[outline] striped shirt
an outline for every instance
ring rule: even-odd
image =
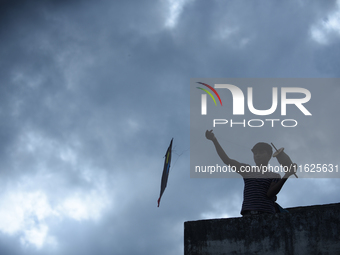
[[[244,181],[244,187],[243,202],[241,212],[241,214],[248,210],[259,211],[269,213],[275,213],[275,206],[274,208],[275,197],[270,199],[267,195],[268,190],[272,182],[277,182],[282,178],[279,174],[271,172],[259,173],[253,172],[255,173],[249,172],[251,173],[242,173]]]

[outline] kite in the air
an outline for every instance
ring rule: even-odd
[[[159,208],[160,201],[163,193],[165,189],[167,184],[170,167],[171,159],[171,155],[172,147],[173,137],[172,139],[165,155],[165,160],[164,165],[161,182],[161,186],[160,195],[158,201],[158,206]]]

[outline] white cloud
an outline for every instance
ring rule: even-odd
[[[46,239],[48,231],[48,227],[44,224],[37,227],[34,227],[23,231],[24,233],[23,237],[20,238],[22,244],[25,245],[32,244],[36,246],[37,248],[41,248],[43,245]]]
[[[81,145],[75,141],[70,141],[66,144],[51,138],[32,129],[26,129],[25,133],[17,140],[17,149],[12,152],[13,159],[21,158],[26,160],[17,161],[12,171],[21,173],[19,178],[12,185],[8,185],[7,190],[3,190],[0,200],[0,231],[9,235],[19,235],[21,244],[25,246],[32,245],[39,249],[45,246],[54,247],[58,246],[58,239],[50,234],[50,224],[65,219],[80,221],[88,220],[95,221],[100,219],[104,210],[109,206],[110,202],[105,189],[105,179],[99,170],[95,168],[86,160],[79,161],[79,149]],[[80,183],[75,187],[69,186],[67,179],[72,176]],[[61,195],[58,199],[55,192]]]
[[[169,4],[169,14],[166,20],[165,25],[165,26],[169,28],[173,28],[177,25],[179,16],[180,16],[183,10],[183,8],[189,1],[193,1],[191,0],[167,0]]]
[[[56,207],[56,211],[57,211],[59,215],[68,217],[78,221],[85,220],[98,220],[100,217],[102,212],[109,203],[109,201],[106,195],[101,193],[97,191],[93,191],[88,193],[78,193],[70,196],[65,199],[61,204]]]
[[[330,13],[327,17],[327,18],[320,21],[313,25],[310,29],[310,34],[313,40],[314,40],[318,43],[323,45],[327,45],[331,43],[336,37],[339,38],[340,36],[340,1],[338,0],[337,3],[337,9]]]
[[[47,234],[48,228],[45,222],[45,220],[48,216],[55,215],[55,212],[51,209],[46,196],[43,192],[39,191],[27,193],[20,191],[15,192],[11,192],[3,195],[0,204],[0,231],[10,235],[20,232],[24,235],[21,238],[22,243],[31,243],[40,248],[44,242]]]
[[[46,243],[55,246],[58,240],[54,237],[49,235],[49,222],[60,221],[67,218],[79,221],[88,220],[99,220],[105,208],[110,204],[107,196],[99,191],[86,192],[70,195],[55,205],[52,205],[47,196],[43,191],[27,192],[23,190],[17,190],[19,191],[6,193],[0,198],[0,231],[9,235],[19,234],[21,243],[25,245],[33,244],[37,249],[43,247]]]

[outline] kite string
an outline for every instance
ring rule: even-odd
[[[186,152],[190,150],[190,145],[188,148],[184,150],[179,154],[175,152],[175,149],[172,150],[172,153],[176,154],[178,156],[172,167],[173,170],[179,158]]]
[[[172,153],[177,155],[178,156],[172,167],[173,170],[178,160],[182,155],[188,151],[190,151],[191,147],[195,145],[198,141],[195,142],[195,143],[191,145],[186,149],[182,151],[182,152],[178,154],[177,152],[176,154],[176,149],[175,151],[176,145],[174,149],[172,149]],[[251,150],[251,148],[242,144],[238,143],[236,143],[228,139],[224,138],[219,138],[219,141],[227,141],[227,142],[236,146],[237,146],[245,148],[249,150]]]

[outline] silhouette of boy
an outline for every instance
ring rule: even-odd
[[[242,176],[244,181],[244,187],[243,202],[241,212],[243,216],[267,213],[274,214],[276,211],[275,206],[276,196],[279,192],[290,175],[294,174],[293,169],[285,174],[282,178],[279,174],[268,171],[263,171],[261,170],[268,166],[268,163],[272,156],[272,148],[269,144],[260,142],[255,145],[252,149],[255,163],[259,171],[245,171],[252,168],[250,165],[244,164],[228,157],[217,140],[212,130],[207,130],[205,134],[207,139],[212,141],[219,156],[226,165],[236,168],[236,172]]]

